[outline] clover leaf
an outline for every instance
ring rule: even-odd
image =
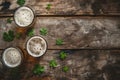
[[[7,21],[7,23],[12,23],[12,22],[11,18],[8,18]]]
[[[69,67],[68,66],[64,66],[62,69],[63,72],[65,72],[69,71]]]
[[[46,28],[41,28],[40,30],[40,34],[45,36],[47,33],[48,32]]]
[[[62,45],[63,44],[63,40],[61,39],[57,39],[56,41],[56,45]]]
[[[55,60],[51,60],[49,63],[50,67],[54,67],[53,68],[57,67],[57,62]]]
[[[34,74],[39,75],[43,73],[45,71],[44,66],[42,66],[38,64],[37,63],[34,67],[33,72]]]
[[[23,6],[25,4],[25,0],[17,0],[17,4],[20,4],[18,5]]]
[[[52,4],[47,4],[47,5],[46,9],[49,10],[51,9]]]
[[[3,40],[9,42],[13,41],[15,37],[14,32],[10,30],[8,32],[4,32],[3,35]]]
[[[59,58],[63,60],[67,57],[67,53],[63,51],[61,51],[59,55]]]
[[[34,29],[32,28],[27,31],[27,36],[32,37],[34,34]]]

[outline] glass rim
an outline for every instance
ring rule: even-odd
[[[1,61],[3,65],[4,66],[5,66],[9,68],[14,68],[20,66],[22,64],[24,57],[23,52],[20,48],[11,46],[6,48],[5,48],[2,53],[2,54],[1,58],[2,56]],[[16,49],[20,52],[21,58],[20,64],[14,67],[12,67],[6,64],[4,60],[3,59],[3,55],[5,51],[6,50],[10,48],[12,48]]]
[[[36,16],[34,10],[29,6],[24,6],[20,7],[19,7],[15,10],[13,19],[15,23],[17,26],[17,27],[21,28],[25,28],[29,27],[34,23]],[[34,16],[33,15],[33,19],[32,23],[31,23],[28,25],[23,27],[23,26],[18,25],[15,19],[15,14],[18,9],[22,8],[22,7],[26,7],[30,9],[32,11]]]

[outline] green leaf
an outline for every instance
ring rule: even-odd
[[[55,60],[51,60],[49,63],[50,67],[54,67],[53,68],[57,67],[57,62]]]
[[[69,71],[69,67],[68,66],[64,66],[62,69],[63,72],[65,72]]]
[[[31,37],[34,36],[34,29],[32,28],[27,31],[27,36]]]
[[[14,32],[10,30],[9,29],[8,34],[13,37],[14,36]]]
[[[4,32],[3,35],[3,40],[9,42],[13,41],[15,37],[14,32],[10,30],[8,32]]]
[[[11,18],[8,18],[7,21],[7,23],[12,23],[12,22]]]
[[[49,10],[51,9],[52,4],[47,4],[47,5],[46,9]]]
[[[67,52],[66,54],[63,50],[61,53],[60,51],[59,58],[63,60],[67,57]]]
[[[48,32],[46,28],[41,28],[40,30],[40,34],[46,36],[47,32]]]
[[[38,64],[37,63],[34,67],[33,72],[34,74],[39,75],[43,73],[45,71],[44,66],[42,66]]]
[[[62,45],[63,44],[63,40],[61,39],[57,39],[56,41],[56,45]]]
[[[23,6],[25,4],[25,0],[17,0],[17,4],[21,6]]]

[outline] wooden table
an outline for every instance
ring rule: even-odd
[[[4,31],[13,30],[17,32],[16,26],[13,20],[11,24],[10,24],[6,22],[7,18],[9,18],[9,17],[13,19],[13,15],[15,11],[19,6],[16,2],[18,0],[0,0],[0,33],[0,52],[2,55],[2,51],[7,47],[11,46],[15,46],[20,47],[23,51],[25,55],[24,63],[20,66],[15,74],[10,74],[15,71],[14,70],[8,69],[3,69],[0,73],[0,80],[119,80],[120,78],[120,44],[120,1],[118,0],[63,0],[31,0],[26,0],[26,1],[25,5],[31,7],[35,11],[36,15],[36,20],[34,25],[33,26],[35,30],[35,35],[38,35],[44,37],[47,41],[48,45],[48,49],[45,55],[39,58],[34,58],[28,55],[28,54],[25,47],[26,41],[30,38],[25,35],[24,33],[24,37],[15,40],[11,42],[4,42],[2,36]],[[46,72],[39,76],[32,74],[32,70],[35,64],[39,64],[38,63],[44,66],[45,66]],[[61,61],[58,57],[60,51],[64,51],[70,54],[68,56],[64,61]],[[49,61],[53,59],[54,59],[56,60],[58,64],[57,68],[53,69],[49,67]],[[45,28],[48,30],[48,34],[45,36],[40,35],[39,32],[40,28]],[[62,46],[60,46],[56,45],[56,39],[57,39],[60,38],[64,41]],[[66,73],[61,70],[61,68],[66,65],[69,66],[70,70]],[[46,9],[47,4],[51,4],[52,5],[50,10]],[[52,79],[48,79],[44,76],[48,76],[52,77]]]

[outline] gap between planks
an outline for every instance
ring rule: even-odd
[[[75,50],[75,51],[79,50],[77,51],[82,50],[105,50],[103,51],[110,50],[114,50],[112,51],[116,50],[120,50],[120,48],[111,48],[105,49],[107,48],[103,49],[98,49],[100,48],[96,49],[46,49],[49,50]],[[4,51],[6,49],[0,49],[0,51]],[[27,49],[22,49],[25,50]]]
[[[107,18],[112,17],[120,17],[120,15],[36,15],[36,17],[77,17],[86,18],[90,17],[94,18],[92,17],[97,18],[102,18],[109,17]],[[0,18],[10,17],[14,17],[14,15],[12,14],[5,14],[1,15],[0,13]]]

